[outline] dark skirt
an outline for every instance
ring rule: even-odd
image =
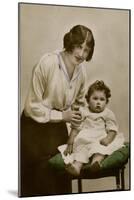
[[[68,133],[67,128],[65,122],[53,123],[39,123],[30,118],[25,116],[24,111],[21,116],[20,129],[20,185],[20,197],[26,196],[49,195],[63,194],[67,194],[71,193],[71,180],[67,174],[68,173],[60,173],[49,167],[48,163],[48,159],[49,159],[53,156],[58,153],[57,147],[62,144],[67,143]]]

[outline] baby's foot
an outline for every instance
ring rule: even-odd
[[[96,172],[100,170],[101,166],[102,159],[103,161],[105,157],[106,156],[98,153],[96,153],[93,157],[91,162],[90,169],[92,172]]]
[[[66,165],[65,168],[71,175],[75,176],[79,176],[80,174],[80,168],[76,166],[76,165],[72,163],[73,164]]]
[[[90,171],[95,172],[99,171],[101,167],[100,163],[97,161],[96,161],[90,165]]]

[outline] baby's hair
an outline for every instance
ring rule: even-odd
[[[91,30],[85,26],[81,25],[77,25],[73,27],[69,32],[65,34],[63,41],[63,45],[66,51],[71,52],[72,52],[75,47],[75,46],[83,44],[83,43],[86,39],[86,44],[90,49],[89,53],[86,60],[87,61],[91,60],[94,50],[94,47],[95,43],[93,35]]]
[[[101,80],[102,81],[97,80],[92,84],[91,84],[85,97],[88,103],[90,97],[94,91],[98,90],[99,91],[104,91],[104,92],[106,96],[106,101],[108,104],[109,100],[110,96],[111,98],[111,92],[108,86]]]

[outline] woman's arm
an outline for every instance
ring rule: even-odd
[[[41,66],[41,61],[34,69],[32,75],[31,83],[28,94],[25,104],[24,111],[26,115],[31,117],[32,118],[36,121],[41,123],[45,123],[49,121],[57,121],[62,120],[62,112],[52,109],[51,109],[45,105],[44,104],[43,100],[43,96],[45,92],[47,85],[47,78],[45,73],[44,72],[42,67]],[[47,72],[46,68],[45,71],[46,72]]]
[[[39,63],[33,71],[30,89],[26,101],[24,110],[26,115],[31,117],[32,118],[36,121],[41,123],[45,123],[49,121],[52,122],[64,121],[66,122],[79,123],[79,113],[78,111],[74,111],[70,109],[62,111],[61,111],[51,108],[51,103],[50,105],[49,107],[45,105],[43,97],[45,93],[46,94],[50,92],[48,91],[54,89],[50,87],[48,82],[49,76],[52,76],[52,72],[53,68],[54,68],[50,62],[46,61],[46,58],[39,62]],[[55,101],[55,105],[58,104],[56,95],[54,98],[53,96],[48,94],[47,99],[46,101],[51,102]],[[53,79],[50,84],[54,85],[54,83],[52,84]],[[49,58],[51,61],[52,62],[52,57],[51,59]],[[57,96],[59,95],[57,92]]]

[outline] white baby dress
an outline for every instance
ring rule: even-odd
[[[124,135],[118,131],[118,127],[114,113],[109,109],[107,107],[103,112],[99,113],[94,113],[89,110],[87,106],[86,108],[82,109],[81,110],[83,118],[84,116],[84,120],[81,125],[79,134],[76,136],[74,141],[73,148],[73,153],[66,156],[63,153],[67,146],[67,144],[62,145],[58,147],[58,149],[61,153],[64,161],[66,165],[67,164],[71,163],[75,160],[84,163],[88,163],[90,158],[93,154],[98,153],[105,155],[109,155],[120,148],[124,145]],[[113,141],[107,146],[102,145],[100,144],[100,140],[106,137],[109,130],[112,130],[117,132],[117,134]]]

